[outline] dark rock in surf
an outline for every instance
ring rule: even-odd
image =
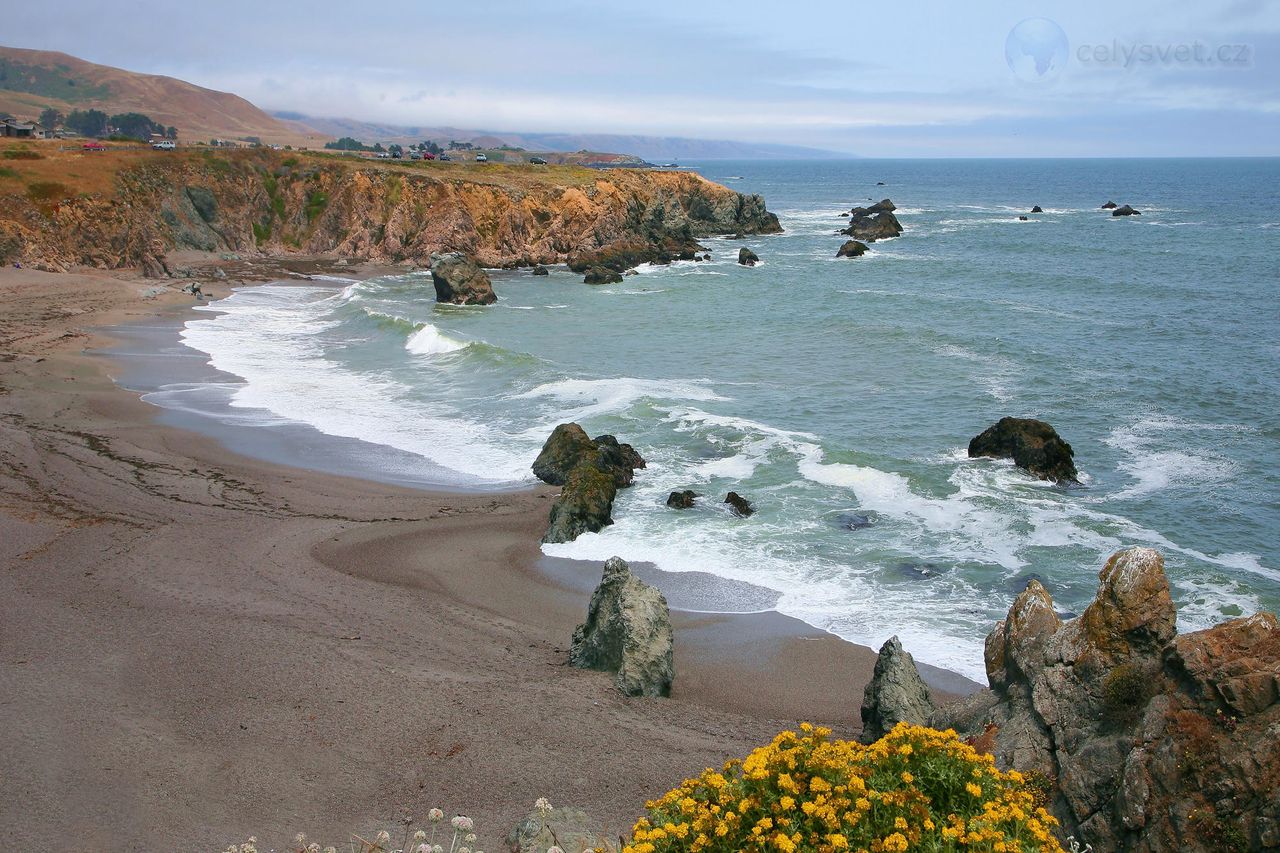
[[[868,513],[853,513],[841,513],[833,517],[832,522],[838,528],[850,531],[864,529],[874,526],[875,521],[872,515]]]
[[[1038,205],[1034,205],[1030,212],[1030,213],[1034,214],[1043,213],[1043,209]]]
[[[1019,221],[1029,221],[1029,217],[1025,215],[1019,215],[1018,218]]]
[[[584,464],[572,469],[559,495],[551,507],[548,529],[541,541],[545,543],[563,543],[573,541],[584,532],[597,532],[612,523],[611,513],[613,501],[618,488],[613,478],[606,472],[591,465]]]
[[[849,240],[844,243],[838,251],[836,257],[859,257],[866,253],[868,248],[865,244],[855,240]]]
[[[884,736],[900,722],[925,726],[935,710],[935,706],[910,654],[904,650],[898,638],[894,636],[884,643],[879,653],[871,681],[866,686],[860,713],[863,729],[859,739],[862,743],[869,744]]]
[[[431,274],[436,293],[437,302],[461,305],[488,305],[497,301],[488,275],[473,262],[459,252],[431,255]]]
[[[746,266],[754,266],[760,261],[759,256],[747,247],[741,247],[738,256],[738,264]]]
[[[1108,210],[1113,210],[1118,207],[1114,201],[1110,201],[1110,200],[1101,206],[1101,209]]]
[[[612,523],[611,510],[617,490],[632,484],[635,470],[646,467],[645,460],[629,444],[621,443],[612,435],[603,435],[591,440],[576,422],[556,426],[533,465],[535,476],[550,484],[563,486],[551,508],[549,526],[542,541],[552,543],[574,541],[582,532],[597,532]]]
[[[623,281],[623,276],[618,272],[605,267],[593,267],[587,270],[584,279],[584,283],[595,285],[617,283]]]
[[[1063,484],[1078,484],[1078,473],[1073,461],[1073,450],[1048,423],[1033,419],[1005,417],[971,440],[968,447],[968,457],[1010,458],[1019,467],[1040,478]]]
[[[666,501],[667,506],[674,509],[686,509],[695,507],[695,499],[700,496],[691,490],[684,490],[682,491],[672,491],[669,495]]]
[[[535,276],[548,276],[550,271],[544,266],[539,264],[533,267],[531,274]]]
[[[1113,217],[1141,215],[1141,211],[1135,209],[1127,204],[1112,210],[1111,214]]]
[[[748,517],[754,513],[754,508],[749,501],[736,493],[731,491],[726,496],[724,503],[728,504],[735,515],[744,518]]]
[[[848,227],[838,232],[864,242],[872,242],[878,239],[886,239],[898,236],[903,232],[903,228],[892,212],[897,208],[890,199],[884,199],[867,207],[854,207],[850,212],[850,222]]]

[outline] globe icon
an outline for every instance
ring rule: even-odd
[[[1011,29],[1005,41],[1005,56],[1008,66],[1018,79],[1032,83],[1042,83],[1054,78],[1067,62],[1069,47],[1066,34],[1056,22],[1045,18],[1026,18]]]

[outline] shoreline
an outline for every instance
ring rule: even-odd
[[[538,545],[552,489],[473,493],[416,490],[251,460],[195,433],[155,422],[157,409],[111,382],[103,354],[103,327],[183,309],[190,296],[118,275],[0,272],[0,295],[5,305],[0,423],[6,466],[0,477],[0,542],[4,542],[2,669],[11,688],[0,710],[0,724],[13,733],[0,750],[0,769],[17,783],[0,807],[16,845],[69,833],[106,849],[215,849],[250,835],[280,845],[298,831],[339,841],[352,831],[377,830],[434,805],[474,815],[485,845],[496,845],[539,795],[581,808],[613,830],[626,829],[650,799],[704,768],[745,753],[801,719],[832,725],[840,737],[856,734],[859,702],[876,653],[830,636],[798,636],[779,614],[721,615],[675,611],[677,680],[671,701],[625,700],[605,675],[565,666],[570,633],[584,615],[588,594],[547,577]]]

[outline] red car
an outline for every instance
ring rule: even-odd
[[[436,160],[436,155],[429,152],[425,152],[422,156],[424,160]]]
[[[89,142],[82,145],[82,150],[87,151],[103,151],[107,150],[107,146],[100,142]]]

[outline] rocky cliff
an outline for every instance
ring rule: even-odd
[[[340,157],[264,150],[240,152],[186,150],[145,156],[109,153],[81,155],[65,169],[69,177],[79,169],[115,169],[110,192],[76,192],[75,180],[45,183],[42,192],[19,195],[0,183],[0,260],[60,267],[77,264],[111,268],[139,265],[163,275],[165,253],[175,249],[339,256],[362,261],[425,264],[433,252],[458,251],[486,266],[505,267],[564,262],[569,256],[633,241],[685,241],[718,234],[777,232],[781,228],[760,197],[740,194],[690,173],[587,169],[382,163]]]
[[[1096,598],[1078,619],[1062,621],[1047,590],[1033,580],[987,639],[985,659],[990,688],[940,710],[929,722],[937,728],[955,728],[1006,765],[1041,778],[1064,830],[1101,853],[1112,851],[1241,851],[1280,848],[1280,625],[1272,613],[1227,621],[1208,630],[1180,635],[1160,553],[1137,547],[1114,555],[1102,570]]]

